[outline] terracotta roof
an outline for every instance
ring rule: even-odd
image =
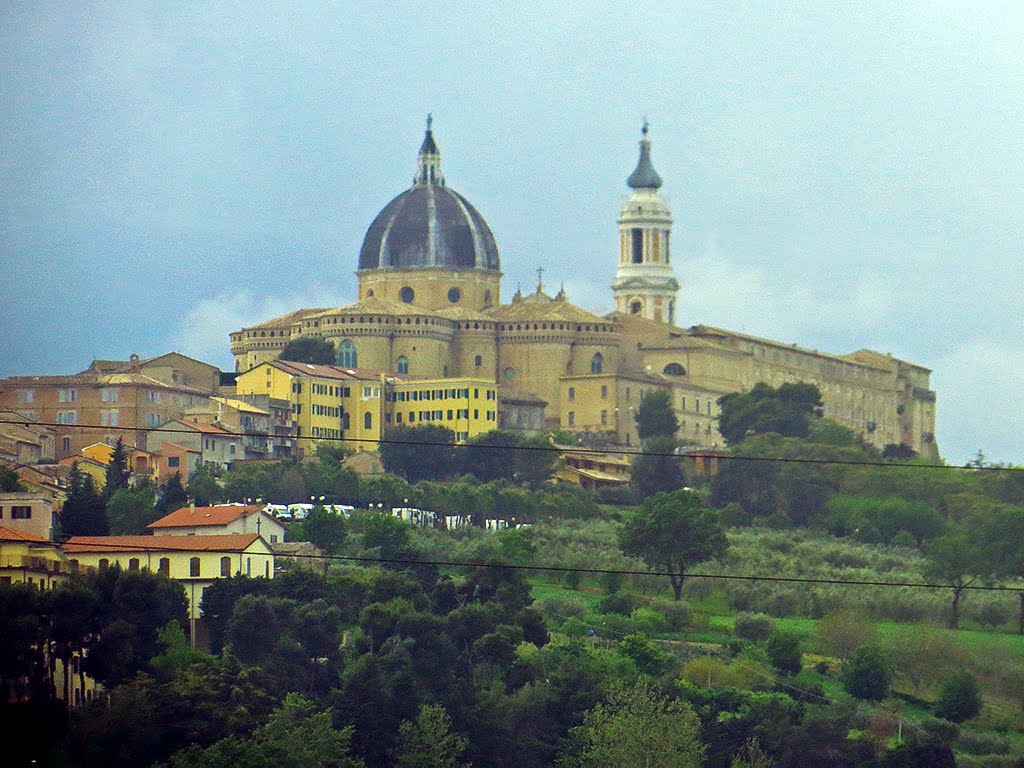
[[[238,519],[260,511],[263,507],[259,506],[222,505],[224,506],[190,507],[182,507],[149,525],[148,528],[219,526],[226,525]]]
[[[381,372],[364,369],[355,369],[332,365],[313,364],[279,360],[274,360],[267,364],[293,375],[310,376],[340,380],[379,380]]]
[[[260,538],[258,534],[243,534],[181,536],[167,535],[145,536],[73,536],[64,543],[65,552],[71,554],[97,552],[109,553],[126,552],[169,551],[203,551],[210,552],[243,551]]]
[[[216,435],[235,436],[235,433],[213,425],[181,419],[173,419],[166,423],[178,423],[184,425],[190,429],[205,434]],[[187,430],[178,430],[181,431],[189,431]],[[172,432],[175,430],[169,430]]]
[[[242,333],[246,331],[264,329],[276,329],[283,326],[289,326],[297,322],[301,322],[304,318],[327,311],[325,308],[309,308],[297,310],[252,326],[248,326],[237,332]]]
[[[17,542],[44,543],[50,543],[45,539],[5,526],[0,525],[0,541]]]
[[[561,299],[551,297],[541,291],[514,300],[513,303],[490,308],[487,312],[493,319],[503,322],[530,321],[556,321],[604,325],[611,325],[612,322]]]

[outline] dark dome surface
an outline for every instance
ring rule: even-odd
[[[462,270],[469,269],[500,270],[499,253],[491,230],[479,212],[461,195],[442,184],[419,183],[389,202],[372,222],[364,239],[359,258],[359,269],[412,269],[437,267]]]

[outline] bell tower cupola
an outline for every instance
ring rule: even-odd
[[[659,192],[663,180],[653,167],[648,123],[644,119],[637,165],[626,181],[632,191],[621,206],[619,218],[619,258],[615,278],[612,284],[617,312],[624,314],[636,314],[652,320],[674,324],[676,319],[676,299],[679,288],[672,266],[670,236],[673,221],[667,203]]]

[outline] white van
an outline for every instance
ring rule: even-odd
[[[289,504],[287,508],[293,519],[297,521],[304,520],[308,515],[310,511],[314,508],[314,504],[302,503],[297,504]]]

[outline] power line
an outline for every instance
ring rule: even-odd
[[[465,568],[475,568],[537,572],[608,574],[635,576],[668,576],[699,579],[819,585],[901,588],[952,589],[954,585],[923,582],[896,582],[880,580],[864,580],[734,574],[720,574],[701,572],[682,572],[544,565],[528,565],[509,563],[484,563],[461,561],[433,560],[421,560],[409,558],[380,558],[365,556],[343,555],[286,554],[279,556],[285,559],[301,559],[399,565]],[[167,552],[189,551],[181,548],[154,546],[141,547],[113,542],[95,542],[95,546],[115,551],[134,552],[146,551]],[[1010,592],[1024,591],[1024,586],[986,585],[966,585],[961,588],[967,590]],[[80,542],[71,546],[85,546],[89,542]],[[101,550],[94,550],[90,554],[98,554]]]
[[[673,452],[645,452],[628,446],[624,449],[600,448],[577,446],[559,446],[523,445],[505,446],[433,441],[400,440],[392,438],[323,438],[305,435],[295,436],[277,436],[266,433],[244,432],[229,432],[229,436],[292,440],[340,444],[350,443],[380,445],[402,445],[432,447],[445,447],[461,450],[542,451],[562,454],[567,452],[597,455],[621,455],[685,458],[690,455],[696,458],[708,457],[708,452],[719,452],[712,456],[720,461],[761,462],[831,466],[850,466],[890,468],[952,470],[971,470],[995,472],[1024,472],[1024,467],[998,466],[987,465],[974,467],[932,463],[907,463],[878,460],[824,459],[784,457],[747,456],[732,454],[722,455],[719,448],[696,448],[692,454],[677,454]],[[160,427],[136,427],[83,424],[68,425],[52,422],[7,421],[1,422],[29,427],[38,426],[70,428],[79,430],[182,434],[193,434],[195,431]]]

